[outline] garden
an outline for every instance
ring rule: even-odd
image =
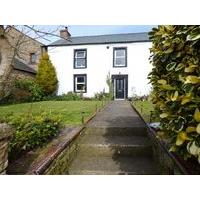
[[[9,162],[17,159],[24,154],[29,151],[45,145],[59,134],[60,130],[66,126],[78,126],[82,125],[96,112],[105,105],[108,100],[109,100],[108,95],[101,93],[96,94],[94,98],[84,98],[82,94],[78,94],[71,92],[57,96],[56,93],[58,83],[55,70],[47,54],[44,54],[40,61],[38,68],[38,72],[35,79],[17,79],[13,80],[12,86],[9,92],[6,96],[0,98],[0,123],[7,123],[13,128],[14,132],[9,147],[8,157],[9,155]]]

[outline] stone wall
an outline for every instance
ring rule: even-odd
[[[161,145],[161,140],[160,143],[158,138],[156,138],[156,134],[154,130],[152,129],[148,129],[148,134],[152,142],[153,154],[154,160],[156,163],[160,172],[160,174],[165,175],[181,175],[187,173],[180,168],[175,161],[170,155],[170,154],[167,149],[167,146],[165,149],[165,144]]]
[[[78,148],[78,140],[79,142],[78,138],[77,140],[73,142],[62,152],[60,154],[55,160],[53,160],[52,164],[48,167],[44,173],[46,175],[67,175],[69,174],[68,169],[73,159],[76,157],[79,146]]]
[[[8,78],[12,69],[11,63],[12,61],[13,55],[13,51],[11,50],[7,41],[5,38],[0,38],[0,52],[1,56],[0,69],[0,98],[1,96],[1,95],[5,95],[7,94],[1,94],[2,91],[6,92],[8,90],[3,89],[7,84],[7,76]]]
[[[30,79],[34,79],[35,75],[31,73],[14,69],[12,65],[12,61],[14,56],[14,52],[12,46],[16,45],[17,40],[23,41],[19,47],[19,54],[26,62],[28,64],[30,63],[30,53],[37,53],[37,60],[36,64],[32,65],[28,65],[36,69],[38,67],[36,67],[39,61],[39,58],[41,54],[41,45],[42,44],[37,41],[32,39],[13,28],[11,28],[5,37],[0,37],[0,99],[2,95],[3,96],[8,96],[10,93],[11,88],[12,90],[12,84],[13,80],[18,79],[22,79],[26,78]]]
[[[0,175],[2,175],[6,174],[6,169],[8,165],[8,147],[9,141],[11,137],[12,133],[12,130],[7,124],[3,123],[4,124],[0,124]]]
[[[14,80],[12,79],[29,79],[34,80],[36,75],[31,73],[26,72],[14,69],[13,69],[11,73],[10,78],[10,79]]]
[[[18,53],[19,57],[25,61],[26,61],[27,64],[31,66],[36,70],[37,70],[37,66],[39,62],[40,57],[42,53],[42,47],[41,47],[43,44],[39,42],[24,34],[26,32],[22,30],[22,32],[19,31],[13,27],[10,27],[7,31],[7,36],[10,43],[15,46],[17,45],[18,41],[20,41],[20,45],[18,45]],[[36,63],[34,63],[34,64],[30,62],[30,54],[32,53],[36,53],[37,56]]]

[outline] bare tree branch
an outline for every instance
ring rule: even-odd
[[[38,35],[39,34],[43,34],[42,37],[48,36],[52,36],[60,38],[67,40],[70,40],[68,39],[67,39],[63,37],[62,37],[59,35],[54,33],[58,30],[55,30],[51,32],[47,32],[43,31],[33,28],[32,27],[28,25],[23,25],[26,27],[30,29],[36,34]]]

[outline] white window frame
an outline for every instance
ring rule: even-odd
[[[80,69],[88,67],[87,66],[87,50],[85,49],[75,49],[74,56],[74,68],[76,69]],[[82,65],[78,66],[77,63],[78,58],[79,59],[84,59],[85,61],[85,65]],[[80,57],[81,56],[77,56],[78,52],[83,52],[84,54],[84,56]]]
[[[114,52],[113,57],[114,55],[113,63],[113,67],[127,67],[127,48],[125,47],[118,47],[120,48],[116,47],[118,48],[114,48]],[[116,62],[117,58],[123,58],[125,62],[124,64],[117,64]],[[122,56],[117,56],[117,51],[119,50],[124,50],[124,55]]]
[[[87,92],[87,75],[85,74],[75,74],[74,77],[74,92],[78,93],[82,93],[80,92],[85,93]],[[77,87],[78,84],[82,84],[85,85],[85,89],[83,90],[78,90]],[[82,82],[78,82],[77,79],[78,81],[78,77],[84,77],[84,81]]]

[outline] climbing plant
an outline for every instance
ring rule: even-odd
[[[148,77],[153,87],[153,95],[152,100],[155,105],[155,113],[160,117],[161,127],[161,134],[165,135],[169,140],[170,146],[170,151],[175,151],[186,159],[190,157],[194,157],[197,158],[200,164],[200,26],[158,26],[157,28],[153,28],[149,35],[152,42],[150,61],[154,67]]]

